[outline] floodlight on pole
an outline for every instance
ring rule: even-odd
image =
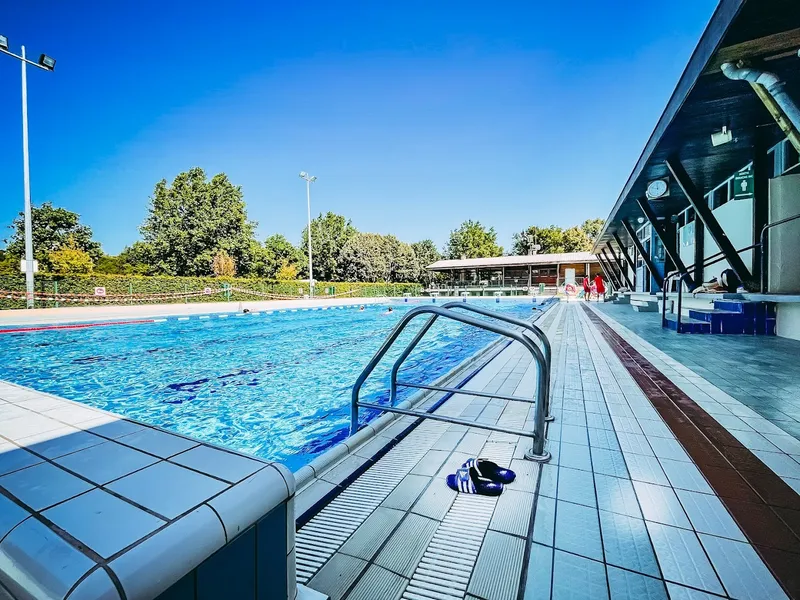
[[[299,176],[306,181],[307,195],[307,209],[308,225],[307,230],[308,252],[309,289],[309,298],[313,298],[314,294],[313,263],[312,258],[312,242],[311,219],[310,196],[310,184],[317,180],[317,176],[310,176],[306,171],[301,171]]]
[[[32,217],[28,138],[27,82],[27,65],[31,65],[46,71],[53,71],[56,60],[42,53],[37,63],[27,59],[24,46],[21,46],[20,56],[9,51],[8,37],[0,35],[0,53],[8,55],[21,61],[22,105],[22,132],[23,154],[24,204],[24,221],[25,255],[24,259],[26,283],[26,307],[30,309],[34,308],[34,278],[35,266],[32,237]]]

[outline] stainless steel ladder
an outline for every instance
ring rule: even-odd
[[[550,344],[544,333],[532,323],[504,315],[463,302],[450,302],[440,306],[423,306],[412,309],[401,319],[359,376],[353,388],[351,403],[351,420],[350,435],[357,433],[359,408],[366,408],[429,419],[532,438],[532,448],[525,453],[526,459],[542,462],[550,461],[550,453],[545,450],[545,423],[553,418],[548,417],[551,359],[552,354]],[[448,387],[417,384],[409,382],[397,381],[397,374],[400,367],[416,346],[440,317],[492,332],[522,344],[530,353],[538,368],[537,390],[533,398],[527,398],[474,391]],[[397,386],[436,391],[530,403],[535,405],[533,431],[516,430],[433,413],[397,407]],[[359,398],[361,387],[409,323],[421,315],[432,315],[406,347],[392,366],[390,384],[390,405],[361,402]],[[522,332],[487,321],[457,313],[452,309],[460,309],[475,313],[522,328]],[[541,350],[526,333],[530,332],[543,344]]]

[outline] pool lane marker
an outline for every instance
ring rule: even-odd
[[[38,331],[73,329],[82,329],[86,328],[119,325],[126,325],[150,323],[159,322],[153,319],[147,320],[116,321],[112,322],[86,323],[27,327],[0,329],[0,334],[5,333],[33,332]]]

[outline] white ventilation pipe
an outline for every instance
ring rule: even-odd
[[[762,85],[783,111],[795,129],[800,129],[800,109],[786,91],[784,83],[776,74],[748,67],[738,67],[731,63],[724,63],[721,67],[723,74],[730,79],[748,81],[748,82]]]

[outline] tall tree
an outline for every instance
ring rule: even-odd
[[[286,239],[282,234],[274,234],[266,239],[264,243],[264,261],[265,265],[264,276],[271,278],[275,278],[279,270],[284,267],[294,267],[296,274],[300,269],[304,262],[303,252]],[[284,274],[290,272],[285,270]]]
[[[42,270],[51,270],[53,266],[49,259],[50,254],[71,243],[75,248],[88,254],[92,261],[96,262],[102,255],[101,245],[92,239],[92,231],[90,227],[80,223],[80,217],[77,213],[61,208],[54,207],[51,202],[45,202],[40,207],[32,206],[32,234],[34,257]],[[20,212],[10,227],[13,231],[10,237],[3,241],[7,244],[6,253],[18,260],[24,256],[24,213]]]
[[[155,270],[159,273],[184,276],[196,276],[209,275],[213,272],[213,258],[223,250],[233,259],[238,272],[248,274],[252,267],[252,243],[256,224],[248,219],[241,188],[232,184],[224,173],[217,174],[209,182],[203,169],[196,167],[178,175],[170,186],[165,179],[156,184],[150,203],[148,215],[140,229],[145,242],[151,246]]]
[[[512,251],[514,255],[526,255],[534,252],[537,245],[539,246],[538,253],[555,253],[564,252],[564,246],[563,231],[560,227],[553,225],[544,228],[535,226],[531,226],[521,232],[514,234]]]
[[[389,280],[391,270],[389,258],[386,249],[386,241],[383,235],[369,233],[356,233],[348,241],[342,250],[340,258],[340,267],[344,281],[380,282]]]
[[[564,230],[562,238],[563,242],[564,252],[586,252],[590,250],[592,245],[592,242],[585,230],[581,227],[574,226]]]
[[[445,252],[449,259],[494,257],[502,255],[504,249],[497,244],[497,235],[494,229],[484,227],[480,222],[469,220],[461,224],[458,229],[451,231]]]
[[[342,276],[340,265],[342,251],[348,241],[358,232],[348,219],[329,211],[326,215],[321,214],[311,221],[314,279],[322,281],[333,281],[338,277]],[[307,263],[308,249],[308,231],[305,227],[302,234],[301,248],[305,256],[304,264]]]
[[[412,282],[417,280],[419,276],[420,267],[418,259],[412,245],[401,241],[394,236],[387,234],[384,238],[384,249],[389,265],[389,269],[387,281],[394,282]]]
[[[590,241],[590,247],[593,245],[605,223],[605,220],[600,218],[596,218],[594,219],[588,219],[583,222],[580,227],[586,234]]]
[[[64,245],[48,254],[48,262],[52,271],[59,274],[69,275],[72,274],[87,274],[92,273],[94,264],[89,254],[85,251],[79,248],[73,239],[69,239]]]
[[[421,283],[430,285],[437,277],[436,273],[427,270],[426,267],[442,259],[442,255],[432,240],[427,239],[413,243],[411,245],[415,253],[419,267],[419,275],[417,280]]]

